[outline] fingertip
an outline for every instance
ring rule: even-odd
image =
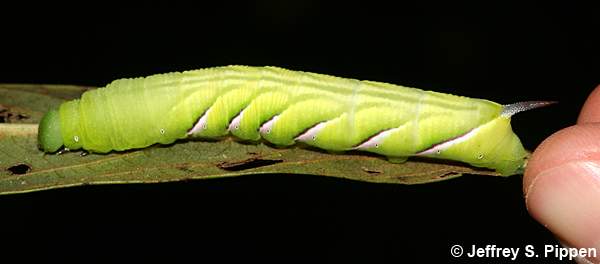
[[[540,172],[570,161],[575,161],[579,160],[592,159],[600,160],[600,123],[590,123],[592,124],[576,125],[563,129],[555,133],[542,142],[535,150],[529,160],[524,175],[524,190],[525,193],[535,178]]]
[[[574,247],[600,247],[600,217],[600,206],[596,206],[600,200],[600,123],[571,126],[554,134],[544,141],[533,153],[524,175],[524,191],[527,208],[532,216],[560,238]]]
[[[592,123],[596,122],[600,122],[600,85],[598,85],[587,98],[583,106],[577,121],[578,124]]]

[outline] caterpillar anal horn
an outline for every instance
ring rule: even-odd
[[[523,102],[519,102],[511,104],[506,105],[505,104],[502,112],[502,116],[506,117],[510,117],[515,114],[521,112],[537,108],[548,106],[557,103],[557,101],[525,101]]]

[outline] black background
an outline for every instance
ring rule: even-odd
[[[514,129],[528,149],[532,149],[553,132],[573,124],[586,97],[599,82],[599,42],[592,40],[598,33],[598,10],[591,6],[515,3],[460,4],[453,1],[444,5],[419,1],[390,4],[371,1],[334,3],[322,1],[274,1],[267,1],[156,5],[124,6],[46,6],[3,8],[0,22],[0,82],[74,84],[102,86],[114,79],[232,64],[267,65],[361,79],[376,80],[507,103],[528,100],[559,100],[558,105],[517,115],[513,120]],[[522,195],[522,175],[505,178],[469,176],[438,183],[410,186],[366,183],[314,176],[282,175],[264,175],[222,179],[143,185],[88,186],[0,197],[0,237],[7,245],[1,250],[5,256],[90,260],[95,258],[147,260],[215,260],[305,262],[349,260],[372,263],[417,260],[424,262],[450,261],[464,263],[468,258],[451,259],[449,252],[451,244],[524,248],[528,245],[558,244],[552,235],[528,215]]]

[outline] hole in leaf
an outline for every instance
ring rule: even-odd
[[[271,165],[283,162],[283,160],[274,160],[254,158],[250,158],[242,161],[236,162],[223,162],[218,164],[217,167],[224,170],[231,171],[239,171],[257,168]]]
[[[31,169],[32,168],[28,165],[23,163],[19,164],[17,164],[12,166],[7,169],[11,174],[16,175],[20,175],[28,173]]]

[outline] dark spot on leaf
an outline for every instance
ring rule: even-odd
[[[6,116],[8,112],[8,109],[4,108],[4,106],[0,105],[0,123],[6,123]]]
[[[10,109],[4,106],[0,105],[0,123],[16,123],[22,120],[31,118],[28,115],[21,113],[14,112],[10,111]]]
[[[181,171],[188,172],[188,173],[195,172],[188,167],[190,166],[184,165],[179,165],[181,166],[176,166],[175,168]]]
[[[218,168],[228,171],[239,171],[257,168],[271,165],[283,162],[283,160],[274,160],[255,158],[251,158],[242,161],[234,162],[224,162],[217,164]]]
[[[10,174],[16,175],[20,175],[28,173],[31,169],[31,168],[29,165],[22,163],[11,166],[7,170],[12,173]]]
[[[436,177],[437,178],[444,178],[448,177],[453,176],[461,175],[461,173],[455,172],[449,172],[445,173]]]
[[[363,168],[361,169],[367,173],[372,174],[378,174],[382,173],[382,171],[370,169],[365,167],[361,167]]]

